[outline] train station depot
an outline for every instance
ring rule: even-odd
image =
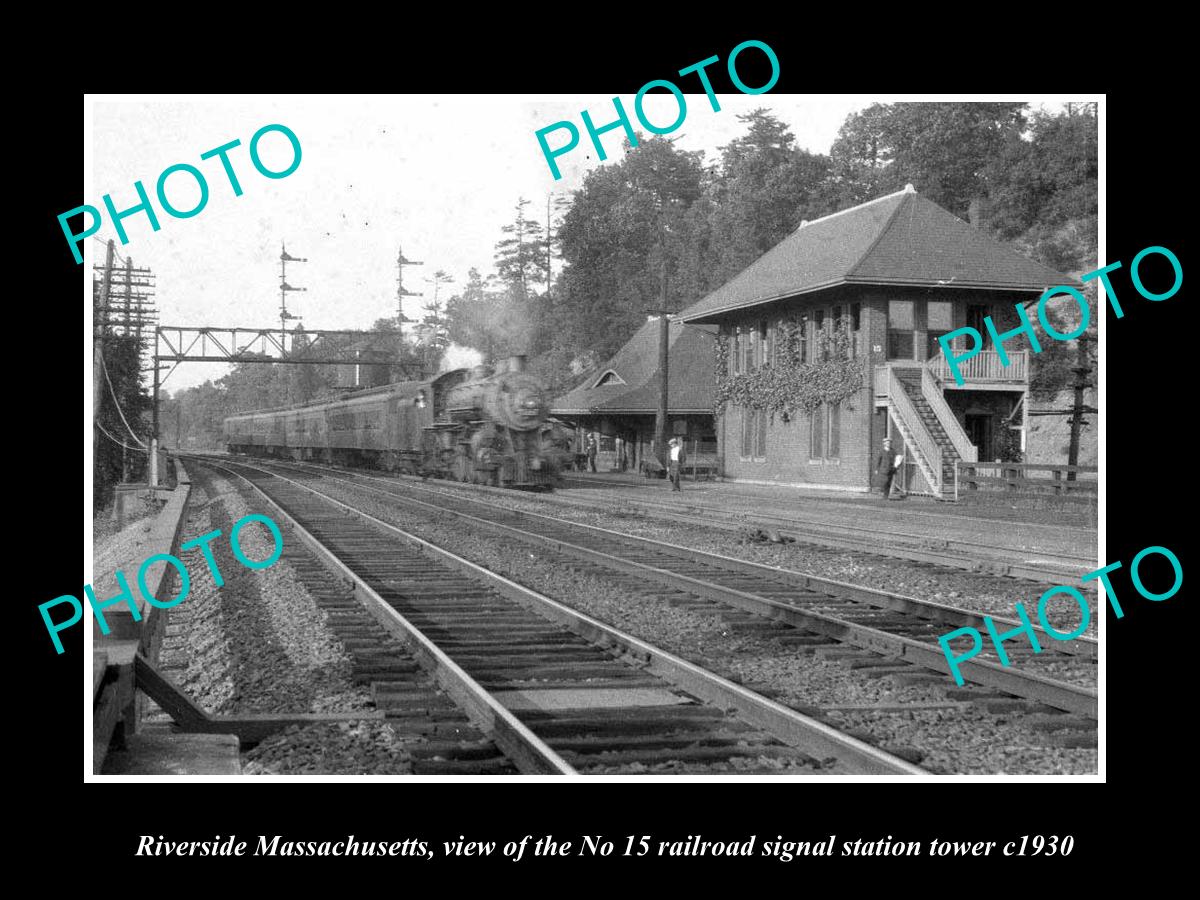
[[[593,434],[598,443],[597,468],[599,472],[622,471],[621,458],[624,453],[626,471],[637,472],[657,468],[654,440],[659,394],[660,316],[650,316],[617,354],[579,386],[551,402],[551,414],[577,424],[581,434]],[[718,451],[713,413],[713,367],[715,328],[707,327],[686,327],[675,317],[668,317],[668,433],[683,440],[689,463],[716,469]]]
[[[863,491],[871,489],[873,464],[885,436],[906,459],[901,476],[908,491],[946,497],[952,492],[956,462],[995,461],[1024,446],[1031,358],[1024,337],[1007,340],[1007,367],[994,349],[980,352],[961,365],[964,383],[956,386],[937,338],[965,325],[979,326],[988,315],[1005,331],[1016,323],[1015,305],[1035,301],[1050,286],[1078,282],[1028,258],[931,202],[908,185],[906,189],[806,223],[732,279],[678,315],[685,326],[718,326],[724,367],[716,382],[732,398],[716,421],[717,451],[724,475],[738,480]],[[808,408],[782,409],[767,368],[779,375],[804,367]]]

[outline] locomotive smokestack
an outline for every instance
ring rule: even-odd
[[[527,355],[513,355],[507,359],[508,364],[507,371],[513,373],[517,373],[526,371]]]

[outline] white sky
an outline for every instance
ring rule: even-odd
[[[162,230],[154,232],[143,212],[123,220],[130,242],[117,251],[155,272],[161,324],[258,327],[278,325],[280,242],[308,263],[288,266],[288,283],[308,289],[288,296],[288,310],[302,316],[305,328],[369,328],[376,319],[395,314],[397,244],[424,266],[405,269],[405,288],[426,294],[405,301],[405,313],[415,319],[433,290],[423,279],[442,268],[456,280],[440,289],[442,299],[455,292],[473,266],[488,275],[501,226],[511,221],[518,196],[531,200],[531,212],[544,218],[547,193],[565,195],[580,187],[586,172],[621,159],[622,129],[602,135],[609,162],[599,162],[578,114],[587,108],[598,127],[614,119],[611,96],[422,95],[353,97],[93,98],[91,177],[85,202],[103,210],[102,196],[109,192],[118,211],[138,203],[132,182],[141,180],[155,207]],[[689,94],[685,124],[671,135],[684,150],[705,150],[707,162],[714,162],[719,148],[745,131],[736,115],[763,106],[787,123],[802,148],[826,154],[847,114],[890,97],[778,95],[718,94],[721,110],[714,113],[704,94]],[[211,189],[207,206],[193,218],[175,219],[164,213],[154,193],[159,173],[181,161],[199,167]],[[248,144],[255,131],[272,122],[288,126],[300,139],[304,158],[296,172],[277,181],[261,176],[250,162]],[[564,118],[575,123],[582,135],[576,150],[557,158],[564,177],[555,182],[533,133]],[[163,387],[173,392],[226,374],[227,364],[185,363]],[[200,154],[237,138],[243,143],[228,154],[245,193],[235,198],[218,159],[201,161]],[[194,207],[200,193],[188,174],[175,174],[168,180],[168,197],[179,210]],[[292,159],[286,137],[271,133],[259,144],[264,164],[279,171]],[[678,110],[671,94],[648,94],[645,111],[651,123],[673,122]],[[86,263],[103,262],[103,246],[88,238]],[[106,218],[97,238],[118,237]],[[621,99],[636,128],[632,95]],[[561,130],[549,136],[552,148],[566,139]]]

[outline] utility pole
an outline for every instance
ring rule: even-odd
[[[667,437],[669,368],[669,328],[670,316],[668,307],[666,235],[666,228],[662,218],[663,211],[660,205],[659,220],[661,260],[661,301],[658,313],[660,317],[659,346],[659,365],[660,379],[658,405],[656,417],[656,441],[657,455],[665,470],[668,466],[669,458],[666,445]]]
[[[424,265],[423,261],[412,261],[405,258],[402,251],[402,247],[398,245],[397,268],[398,273],[397,282],[397,319],[401,340],[403,336],[403,324],[416,321],[406,317],[403,311],[402,302],[405,297],[421,296],[421,292],[414,292],[406,291],[403,286],[403,268],[407,266]]]
[[[125,335],[129,336],[131,332],[132,298],[132,286],[133,270],[132,257],[126,259],[124,308],[125,324]]]
[[[104,383],[103,362],[103,339],[107,326],[107,316],[112,279],[113,262],[115,249],[113,240],[108,240],[105,263],[98,301],[94,313],[93,407],[94,419],[98,418]]]
[[[93,269],[101,274],[98,281],[94,280],[94,333],[93,396],[94,418],[98,418],[106,387],[110,384],[114,394],[113,402],[119,404],[106,362],[106,344],[110,338],[133,339],[135,373],[141,372],[142,338],[143,328],[155,325],[157,313],[153,306],[154,276],[149,268],[136,268],[131,258],[125,259],[122,268],[114,266],[115,244],[111,240],[106,243],[105,265],[94,265]],[[122,442],[122,481],[130,477],[129,447]],[[150,461],[152,475],[157,473],[156,462],[152,457]]]
[[[664,469],[668,467],[668,455],[666,446],[667,436],[669,369],[669,314],[667,302],[667,274],[665,244],[665,232],[660,219],[660,245],[662,249],[661,298],[660,308],[657,312],[659,316],[659,393],[656,417],[655,441],[658,458]]]
[[[110,329],[109,313],[112,291],[115,247],[113,240],[108,240],[106,247],[106,254],[99,298],[99,307],[95,310],[94,325],[93,396],[94,400],[93,413],[94,420],[98,419],[104,392],[104,385],[110,381],[106,374],[106,364],[104,360],[104,340]],[[122,440],[122,482],[128,479],[128,467],[127,448]],[[128,284],[125,293],[125,327],[128,334],[130,295]],[[93,452],[93,470],[98,450],[94,443]],[[117,403],[115,391],[110,387],[113,397],[113,402]]]
[[[1089,384],[1089,377],[1091,373],[1090,356],[1087,347],[1090,338],[1085,331],[1077,340],[1077,364],[1072,370],[1076,376],[1074,384],[1074,402],[1070,424],[1071,430],[1068,457],[1068,465],[1073,467],[1078,465],[1080,438],[1085,408],[1084,401],[1084,393]],[[1067,481],[1077,481],[1077,472],[1068,470]]]
[[[104,323],[103,331],[107,334],[118,334],[135,339],[140,361],[143,328],[155,323],[157,313],[153,306],[154,276],[150,269],[135,267],[131,258],[125,260],[123,268],[95,265],[94,270],[104,273],[102,279],[108,282],[107,300],[103,298],[101,291],[97,294],[100,305],[97,320]],[[123,305],[119,307],[115,301],[118,288],[122,292]]]
[[[281,326],[280,339],[281,347],[286,353],[286,343],[287,321],[291,319],[300,319],[302,316],[296,316],[288,312],[286,306],[286,292],[306,292],[306,287],[293,287],[286,281],[286,262],[307,262],[307,258],[296,258],[289,255],[283,242],[281,240],[281,251],[280,298],[281,302],[280,309],[280,320]]]
[[[160,331],[156,328],[155,337],[155,349],[153,362],[152,428],[149,459],[149,475],[148,484],[151,489],[158,487],[158,454],[160,373],[159,360],[160,350],[159,343]]]
[[[660,385],[656,423],[656,444],[657,454],[665,470],[668,463],[666,444],[667,436],[668,394],[669,374],[668,370],[669,354],[669,325],[670,317],[665,307],[659,311],[660,326],[659,333],[659,359]],[[665,273],[663,281],[665,286]]]

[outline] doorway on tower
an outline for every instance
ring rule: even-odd
[[[990,461],[995,459],[997,455],[994,443],[994,415],[990,413],[969,413],[965,415],[964,427],[969,440],[977,447],[979,461]]]

